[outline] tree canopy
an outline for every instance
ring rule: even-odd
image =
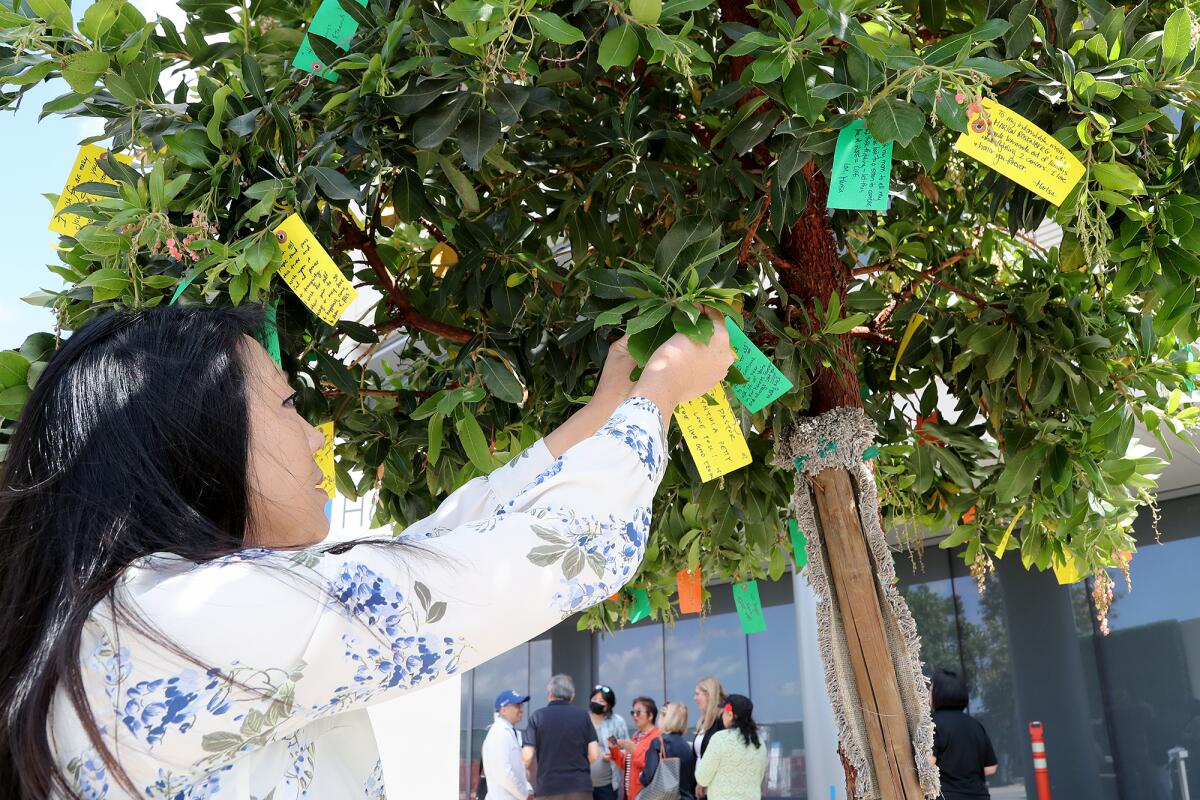
[[[913,541],[939,530],[981,580],[1004,550],[1031,568],[1095,573],[1102,593],[1110,567],[1128,569],[1134,516],[1152,502],[1160,460],[1130,448],[1138,422],[1163,441],[1195,423],[1193,342],[1200,338],[1196,16],[1180,3],[1109,4],[1108,0],[769,0],[753,4],[714,0],[324,0],[337,25],[305,33],[319,6],[270,0],[180,0],[187,24],[145,19],[127,0],[96,0],[76,22],[65,0],[0,0],[0,107],[13,108],[41,81],[66,84],[42,115],[104,119],[106,148],[135,157],[130,165],[111,158],[75,210],[91,223],[62,240],[46,291],[29,300],[53,307],[66,331],[107,307],[179,303],[276,303],[282,357],[312,421],[337,420],[337,488],[352,498],[377,488],[374,522],[405,525],[428,513],[446,492],[503,462],[567,416],[592,391],[607,344],[623,328],[640,363],[673,331],[706,336],[702,302],[729,313],[797,388],[757,414],[738,407],[754,463],[706,484],[680,448],[658,494],[654,531],[639,578],[656,612],[670,613],[677,569],[698,564],[706,576],[779,577],[787,567],[790,472],[771,466],[774,438],[799,415],[860,403],[880,428],[877,473],[888,523]],[[1070,150],[1087,171],[1058,206],[955,149],[967,126],[986,123],[991,101],[1020,114]],[[277,278],[282,252],[272,230],[297,212],[345,275],[382,298],[363,318],[323,323]],[[887,211],[826,210],[838,133],[856,120],[893,151]],[[0,442],[4,441],[56,339],[45,333],[0,356]],[[628,599],[589,610],[583,624],[616,624],[628,613]],[[1063,227],[1062,243],[1046,248],[1028,234],[1048,217]],[[393,347],[382,361],[368,359],[385,339]],[[346,356],[346,338],[364,346]]]

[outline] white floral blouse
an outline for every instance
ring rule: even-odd
[[[474,667],[617,592],[638,569],[649,531],[652,499],[665,468],[664,426],[656,405],[641,397],[624,402],[597,433],[554,460],[540,441],[489,476],[475,479],[448,497],[433,514],[404,531],[404,548],[391,538],[333,553],[252,549],[200,565],[166,552],[144,557],[129,567],[118,590],[151,624],[210,670],[134,634],[126,624],[115,628],[108,604],[96,607],[85,627],[81,649],[85,688],[105,739],[139,791],[131,796],[94,750],[61,686],[51,708],[51,743],[78,792],[87,799],[262,800],[385,798],[387,794],[367,707]]]

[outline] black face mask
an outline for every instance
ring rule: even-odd
[[[591,712],[600,715],[607,714],[607,706],[602,703],[591,701],[589,705]]]

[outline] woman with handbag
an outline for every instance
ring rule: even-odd
[[[753,705],[749,698],[741,695],[728,695],[722,714],[725,729],[714,734],[702,760],[696,770],[697,785],[705,787],[708,800],[761,800],[761,790],[767,762],[767,751],[760,739],[757,726],[752,717]]]
[[[646,764],[646,753],[661,735],[660,730],[656,727],[658,711],[655,701],[647,697],[638,697],[632,702],[631,718],[636,728],[631,739],[619,740],[609,737],[610,753],[614,761],[626,776],[626,800],[636,800],[643,786],[641,776]]]
[[[692,746],[683,736],[688,724],[688,711],[685,704],[677,703],[664,703],[660,717],[660,728],[663,732],[657,747],[652,747],[647,750],[646,764],[641,774],[641,781],[644,787],[638,800],[695,800],[695,766],[696,758]]]

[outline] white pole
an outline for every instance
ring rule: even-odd
[[[811,800],[846,800],[845,775],[837,749],[838,742],[837,731],[827,693],[817,639],[816,598],[803,575],[793,573],[793,586],[798,648],[798,662],[803,708],[803,726],[808,796]]]

